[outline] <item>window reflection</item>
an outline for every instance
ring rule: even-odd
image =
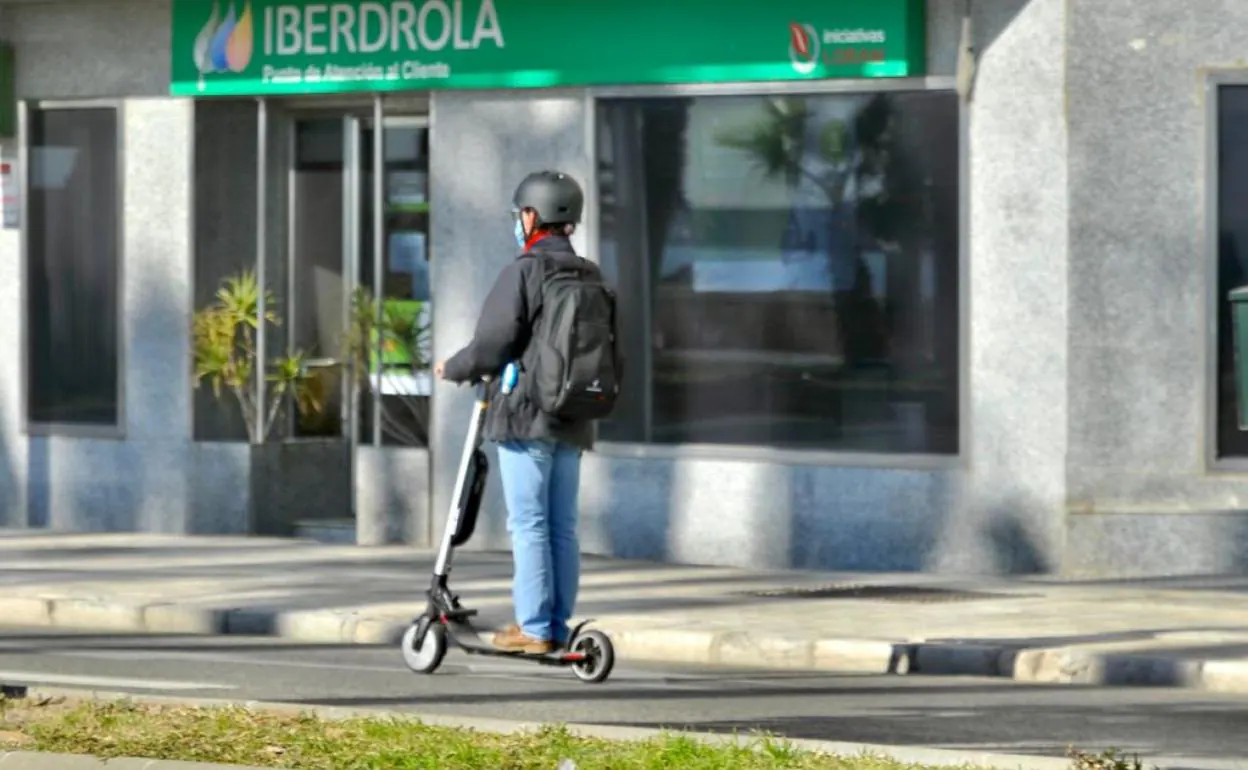
[[[1235,387],[1234,358],[1230,306],[1227,298],[1230,291],[1248,283],[1248,209],[1244,204],[1248,199],[1248,86],[1221,86],[1218,90],[1218,250],[1218,280],[1217,284],[1218,334],[1217,454],[1222,457],[1248,457],[1248,433],[1239,431]]]
[[[600,426],[600,437],[609,441],[745,445],[863,452],[956,453],[958,448],[958,107],[953,93],[921,92],[807,97],[730,97],[603,101],[599,105],[600,260],[620,289],[623,343],[629,359],[623,398],[615,416]]]
[[[117,155],[118,135],[116,111],[110,108],[31,110],[29,128],[29,203],[27,237],[28,420],[33,423],[111,426],[118,424],[120,412],[119,370],[118,241],[119,216]]]

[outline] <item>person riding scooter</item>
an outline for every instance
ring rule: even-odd
[[[501,271],[486,299],[471,343],[435,367],[435,376],[457,383],[493,378],[484,438],[496,444],[513,552],[515,624],[495,634],[493,641],[498,649],[543,655],[568,644],[569,621],[575,609],[579,584],[578,498],[581,454],[593,447],[593,422],[610,410],[618,391],[620,360],[615,345],[614,295],[606,289],[599,267],[577,255],[569,239],[582,217],[585,196],[575,178],[558,171],[541,171],[528,175],[514,192],[514,234],[521,253]],[[498,374],[514,362],[520,377],[512,392],[499,393]],[[575,318],[575,323],[554,324],[555,318]],[[567,340],[569,326],[575,326],[577,340]],[[563,347],[563,356],[542,352]],[[584,356],[574,362],[566,356]]]

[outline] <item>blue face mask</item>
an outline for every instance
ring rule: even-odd
[[[515,222],[515,227],[514,231],[516,242],[522,250],[526,244],[526,239],[523,222],[518,217]]]

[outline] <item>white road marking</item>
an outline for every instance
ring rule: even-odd
[[[331,663],[308,661],[261,659],[239,654],[205,654],[199,653],[149,650],[145,651],[90,651],[56,650],[44,654],[83,659],[130,661],[160,659],[268,667],[395,674],[408,672],[401,662],[391,666]],[[478,664],[449,660],[444,666],[445,670],[465,673],[476,677],[517,681],[542,681],[551,679],[551,672],[544,675],[533,673],[533,665],[518,662],[498,664]],[[613,682],[646,688],[704,690],[708,687],[679,684],[675,681],[679,676],[632,672],[612,677]]]
[[[50,651],[40,654],[87,659],[125,661],[145,661],[156,659],[238,664],[265,667],[281,667],[326,670],[361,671],[387,673],[406,670],[401,664],[390,666],[353,665],[304,661],[282,660],[255,658],[240,654],[212,654],[153,650],[139,651],[90,651],[60,650]]]
[[[154,659],[264,667],[276,667],[311,670],[400,674],[409,672],[399,661],[390,666],[355,663],[338,663],[253,656],[243,653],[215,653],[165,650],[154,648],[145,650],[83,650],[61,649],[44,651],[42,655],[85,659],[127,661],[150,661]],[[760,687],[786,689],[799,689],[811,686],[808,679],[767,679],[745,678],[738,672],[725,672],[721,675],[692,674],[624,670],[614,674],[610,681],[615,684],[645,689],[694,691],[707,692],[745,687]],[[518,661],[476,662],[465,656],[456,656],[460,660],[449,660],[443,665],[444,671],[466,674],[474,677],[515,681],[548,681],[565,673],[571,678],[571,671],[563,672],[557,667],[539,669],[536,665]],[[190,687],[161,687],[154,689],[195,689]],[[212,685],[205,687],[238,689],[232,686]]]
[[[162,651],[154,649],[142,651],[106,651],[51,650],[42,654],[63,657],[102,660],[133,661],[160,659],[268,667],[395,674],[409,672],[401,663],[391,666],[385,666],[255,658],[241,654],[211,654],[175,651]],[[448,660],[443,669],[476,677],[514,681],[549,681],[553,675],[558,676],[553,669],[544,674],[534,673],[533,665],[520,662],[498,663],[474,663]],[[680,680],[693,681],[698,678],[686,675],[640,672],[621,672],[610,679],[613,683],[646,689],[704,691],[725,683],[704,680],[701,684],[685,683]]]
[[[60,685],[70,687],[96,687],[114,689],[179,690],[233,690],[238,688],[233,685],[227,685],[168,680],[153,680],[113,677],[56,674],[32,671],[0,671],[0,683],[11,685]]]

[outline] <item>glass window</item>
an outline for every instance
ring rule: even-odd
[[[1217,368],[1218,374],[1216,448],[1219,457],[1248,457],[1248,433],[1239,431],[1235,388],[1233,340],[1228,292],[1248,283],[1248,200],[1248,86],[1223,86],[1218,89],[1217,164],[1218,205],[1217,210],[1218,244],[1217,312]]]
[[[98,426],[118,425],[120,412],[119,359],[119,221],[121,209],[118,180],[118,123],[116,110],[109,108],[30,110],[28,125],[29,170],[27,232],[28,418],[30,422]]]
[[[603,441],[727,445],[855,452],[955,454],[958,450],[959,120],[954,92],[923,92],[783,97],[720,97],[603,100],[598,107],[599,254],[605,271],[619,288],[622,342],[628,361],[622,399],[611,419],[599,425]]]
[[[214,305],[225,280],[247,270],[256,271],[257,215],[258,105],[255,100],[206,99],[195,102],[194,181],[194,310],[198,312]],[[234,395],[227,390],[216,396],[207,378],[193,392],[193,436],[196,441],[247,441],[249,437],[243,413]],[[280,296],[281,282],[272,259],[266,266],[266,288]],[[274,237],[280,215],[271,214],[268,224],[270,237]],[[267,182],[271,187],[279,178],[275,173]],[[271,203],[269,211],[278,212],[279,208]],[[268,349],[282,350],[276,344]],[[270,157],[281,157],[274,151]]]

